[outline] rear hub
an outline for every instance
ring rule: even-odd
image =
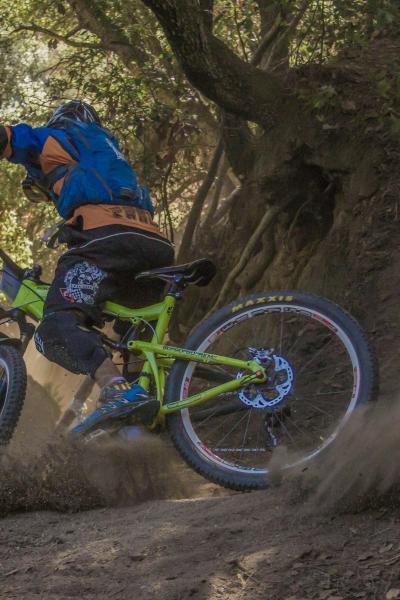
[[[265,382],[258,384],[253,384],[241,389],[238,395],[241,402],[249,407],[261,409],[278,407],[290,393],[293,386],[293,370],[287,359],[275,353],[273,349],[259,348],[248,348],[248,358],[257,362],[265,369],[267,377]],[[244,376],[242,371],[237,374],[237,378]]]

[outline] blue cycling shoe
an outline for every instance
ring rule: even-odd
[[[99,400],[101,404],[96,410],[70,431],[73,433],[84,435],[103,424],[128,415],[133,415],[139,421],[144,424],[151,423],[157,414],[160,408],[160,404],[157,400],[151,399],[143,388],[138,385],[131,385],[128,383],[122,383],[115,385],[109,385],[104,387],[101,392]]]

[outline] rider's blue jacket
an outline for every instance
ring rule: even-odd
[[[33,128],[25,124],[20,124],[13,126],[0,126],[0,157],[25,167],[31,179],[47,192],[61,216],[66,219],[73,219],[76,213],[83,214],[88,212],[92,229],[98,220],[100,226],[106,224],[113,214],[111,221],[151,229],[155,226],[152,220],[154,212],[150,197],[146,188],[138,184],[135,172],[124,157],[115,138],[106,130],[95,124],[86,124],[68,120],[63,128],[51,128],[45,127]],[[131,217],[126,217],[126,210],[119,211],[112,208],[120,206],[128,207],[135,210],[130,212]]]

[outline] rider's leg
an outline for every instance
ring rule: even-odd
[[[100,335],[86,324],[86,317],[84,313],[78,310],[63,310],[49,311],[45,309],[44,317],[35,333],[35,342],[37,350],[43,354],[49,361],[54,362],[72,373],[89,375],[93,378],[98,368],[110,357],[110,353],[104,348]]]
[[[95,381],[99,386],[101,388],[116,382],[120,383],[119,382],[124,379],[121,375],[121,373],[117,367],[110,358],[106,358],[103,362],[94,373],[93,377]]]
[[[82,320],[82,315],[71,309],[70,311],[57,311],[44,318],[35,335],[36,348],[50,360],[76,374],[89,374],[101,386],[100,397],[100,406],[73,430],[77,433],[85,433],[90,430],[113,418],[119,418],[127,414],[135,414],[139,420],[146,422],[151,420],[159,410],[159,402],[149,397],[141,386],[128,384],[111,360],[110,356],[101,344],[101,338],[96,332],[85,327]]]
[[[44,318],[37,331],[35,338],[38,349],[50,360],[75,373],[88,374],[102,385],[100,397],[101,406],[82,425],[80,431],[86,431],[104,420],[133,410],[146,419],[159,408],[159,402],[149,399],[141,386],[129,386],[112,364],[110,353],[104,348],[100,335],[87,325],[101,324],[101,304],[110,298],[116,301],[115,288],[126,288],[123,275],[125,273],[129,282],[134,282],[134,274],[142,270],[170,264],[173,260],[173,249],[170,243],[158,236],[146,235],[129,227],[110,226],[78,231],[75,226],[65,226],[64,232],[69,249],[59,260],[54,281],[50,287],[45,306]]]
[[[83,432],[106,420],[134,411],[142,420],[147,420],[157,412],[159,405],[157,401],[149,399],[144,389],[139,386],[129,386],[111,360],[111,355],[103,346],[101,336],[87,325],[98,317],[97,296],[103,282],[107,280],[107,273],[87,261],[80,261],[73,264],[60,261],[55,278],[50,288],[45,306],[44,317],[35,334],[36,348],[49,359],[70,371],[79,374],[88,374],[101,385],[100,401],[102,405],[84,421],[79,430]]]

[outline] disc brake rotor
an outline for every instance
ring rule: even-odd
[[[293,370],[289,362],[283,357],[273,353],[269,350],[261,348],[249,348],[250,359],[258,361],[266,370],[267,374],[267,381],[261,384],[254,384],[240,390],[238,396],[241,402],[248,406],[260,409],[277,406],[290,392],[293,385]],[[237,375],[238,379],[243,376],[243,372],[241,370]]]

